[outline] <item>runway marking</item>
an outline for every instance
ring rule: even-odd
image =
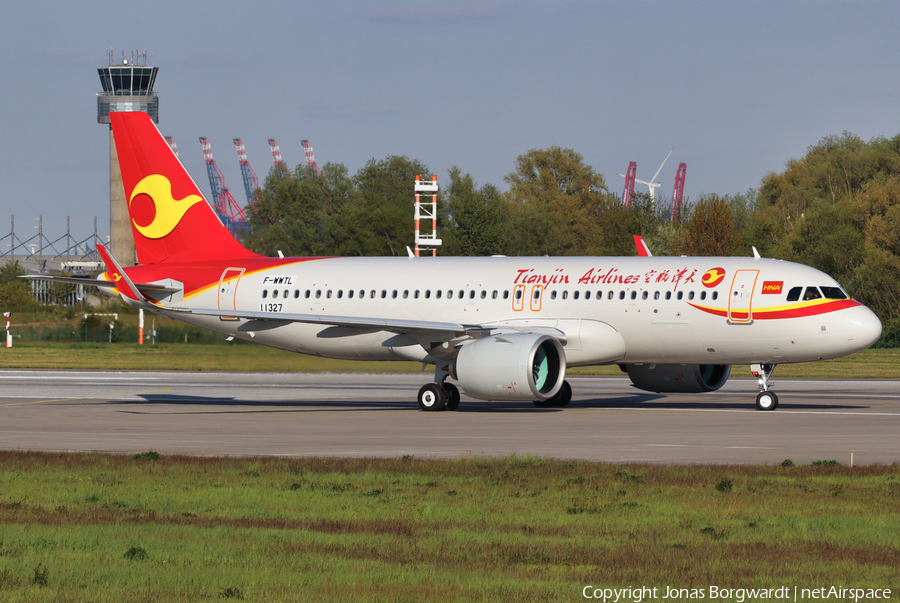
[[[7,403],[0,404],[0,407],[16,406],[23,405],[32,405],[77,399],[87,400],[101,398],[108,398],[108,396],[97,395],[97,396],[70,398],[62,398],[39,400],[31,401],[27,402]],[[149,391],[147,392],[139,392],[131,395],[137,396],[159,392],[167,391],[171,390],[171,387],[165,387],[162,389]]]
[[[654,408],[605,407],[601,407],[593,408],[589,407],[584,410],[592,410],[603,411],[612,410],[635,411],[660,411],[683,412],[711,412],[734,413],[751,413],[755,414],[763,412],[753,409],[710,409],[668,408],[664,407]],[[824,411],[802,410],[776,410],[776,411],[762,413],[768,416],[776,416],[785,414],[818,415],[837,415],[844,416],[848,415],[871,416],[900,416],[900,413],[866,412],[844,411]]]

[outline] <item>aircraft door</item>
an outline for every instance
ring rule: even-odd
[[[522,311],[524,307],[525,285],[515,285],[514,290],[512,304],[514,311]]]
[[[532,287],[532,291],[530,299],[530,310],[536,312],[541,311],[541,299],[543,291],[543,285],[535,285]]]
[[[218,309],[223,310],[236,310],[236,292],[239,281],[245,270],[242,268],[227,268],[223,273],[220,279],[218,287]],[[230,317],[222,317],[223,320],[237,320],[236,318]]]
[[[738,270],[735,274],[732,284],[729,297],[728,314],[729,321],[739,323],[746,323],[752,321],[752,300],[753,292],[759,274],[759,270]]]

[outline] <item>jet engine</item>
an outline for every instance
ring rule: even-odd
[[[468,396],[485,400],[509,400],[542,401],[553,397],[561,388],[564,380],[566,365],[565,353],[560,341],[548,335],[528,333],[511,333],[491,336],[468,343],[461,347],[450,371],[452,376],[458,381]]]
[[[730,375],[731,365],[715,365],[711,364],[701,365],[666,364],[626,364],[625,369],[634,386],[640,389],[653,392],[668,393],[697,393],[715,391],[722,387]]]

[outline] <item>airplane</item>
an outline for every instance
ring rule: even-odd
[[[103,246],[97,246],[107,270],[91,283],[131,305],[239,339],[304,354],[351,360],[411,360],[435,367],[433,381],[422,386],[416,399],[422,411],[456,410],[461,392],[474,399],[530,401],[540,408],[567,406],[573,391],[565,376],[568,367],[618,364],[638,389],[662,393],[697,393],[714,391],[724,386],[733,365],[749,365],[758,385],[756,408],[768,412],[779,406],[769,378],[776,365],[836,358],[868,348],[880,337],[882,326],[874,312],[848,296],[834,279],[811,267],[785,261],[755,257],[653,257],[642,240],[637,240],[640,257],[264,257],[246,249],[232,237],[147,114],[137,112],[110,114],[133,229],[138,265],[123,268]],[[30,275],[38,279],[67,280],[63,277]]]

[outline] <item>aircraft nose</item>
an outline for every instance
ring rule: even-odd
[[[876,342],[880,337],[882,333],[882,324],[878,317],[868,308],[862,305],[851,309],[848,318],[848,325],[850,335],[855,347],[862,349],[868,348]]]

